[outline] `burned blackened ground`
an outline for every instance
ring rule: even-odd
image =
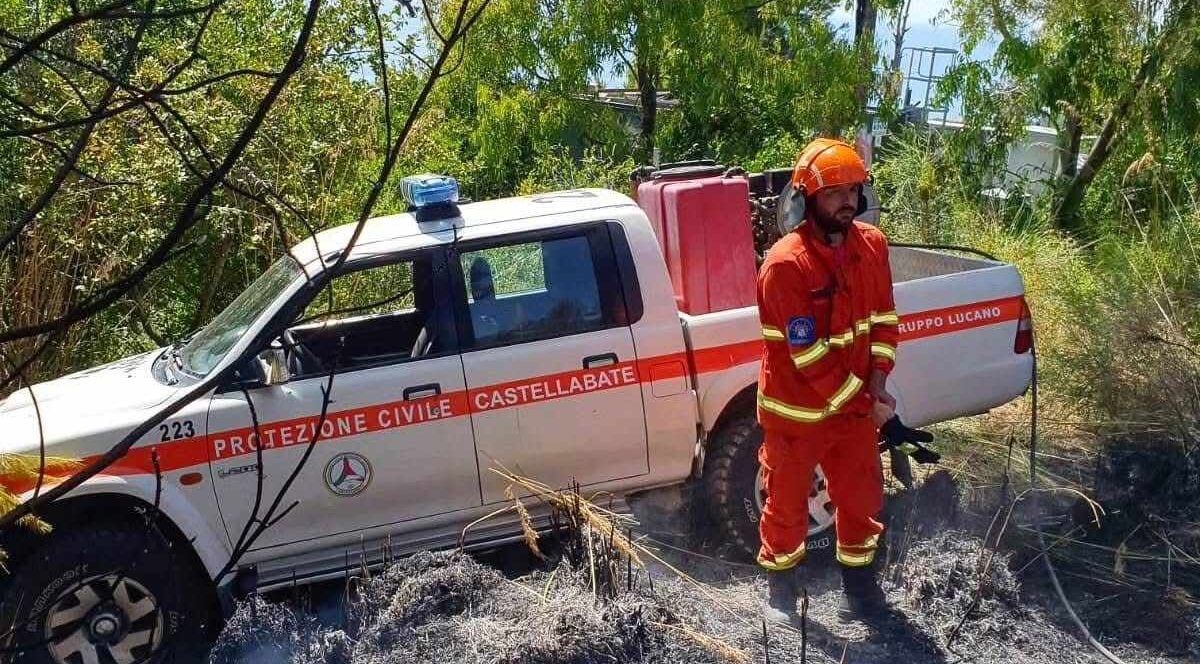
[[[887,619],[871,625],[840,620],[836,615],[839,575],[828,551],[817,551],[801,572],[809,601],[804,623],[764,630],[758,611],[766,586],[760,572],[717,544],[687,489],[658,492],[633,503],[641,525],[634,538],[658,554],[627,578],[624,566],[596,575],[596,566],[547,540],[541,544],[550,561],[543,563],[512,546],[478,558],[456,553],[423,553],[397,562],[378,574],[242,603],[214,650],[214,661],[262,664],[307,663],[523,662],[553,664],[604,662],[766,662],[867,662],[1023,662],[1057,664],[1099,661],[1063,619],[1041,576],[1041,567],[1021,552],[1021,543],[1005,535],[1000,552],[984,544],[983,536],[991,527],[990,543],[998,533],[994,512],[959,512],[956,490],[948,476],[930,475],[919,490],[889,496],[885,587],[897,610]],[[1172,650],[1174,658],[1139,644],[1126,633],[1105,633],[1105,643],[1131,662],[1195,662],[1194,642]],[[1095,619],[1097,607],[1085,605],[1085,618]],[[1140,623],[1139,616],[1127,615],[1127,624]]]

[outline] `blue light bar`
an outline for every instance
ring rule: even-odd
[[[458,184],[455,179],[449,176],[432,174],[423,174],[404,177],[401,182],[401,190],[406,201],[415,208],[419,209],[438,204],[457,203],[459,196]]]

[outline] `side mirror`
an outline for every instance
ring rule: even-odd
[[[258,354],[253,361],[261,371],[262,385],[269,386],[284,383],[291,379],[287,361],[286,352],[282,347],[273,345]]]

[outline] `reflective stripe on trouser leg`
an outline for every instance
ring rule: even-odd
[[[856,545],[847,545],[839,541],[836,548],[836,557],[841,564],[852,567],[868,566],[873,562],[878,545],[879,535],[872,535],[869,539]]]
[[[836,508],[835,519],[837,534],[837,559],[846,566],[865,566],[872,563],[883,526],[876,518],[882,509],[883,501],[882,469],[877,445],[878,431],[869,416],[842,415],[833,417],[824,423],[830,440],[829,450],[821,460],[826,477],[830,499]]]
[[[757,557],[757,563],[764,568],[771,571],[781,571],[789,569],[803,561],[806,556],[806,543],[802,541],[797,549],[789,553],[781,554],[772,554],[761,547]]]
[[[759,564],[769,570],[777,571],[793,567],[804,558],[808,524],[808,496],[820,446],[766,429],[758,457],[762,467],[766,498],[759,521],[759,531],[761,546],[758,558]]]

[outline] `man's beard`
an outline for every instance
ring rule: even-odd
[[[813,218],[818,227],[827,234],[844,233],[853,222],[853,210],[850,210],[850,214],[845,222],[840,221],[836,214],[827,216],[814,211]],[[838,213],[848,210],[850,208],[841,208]]]

